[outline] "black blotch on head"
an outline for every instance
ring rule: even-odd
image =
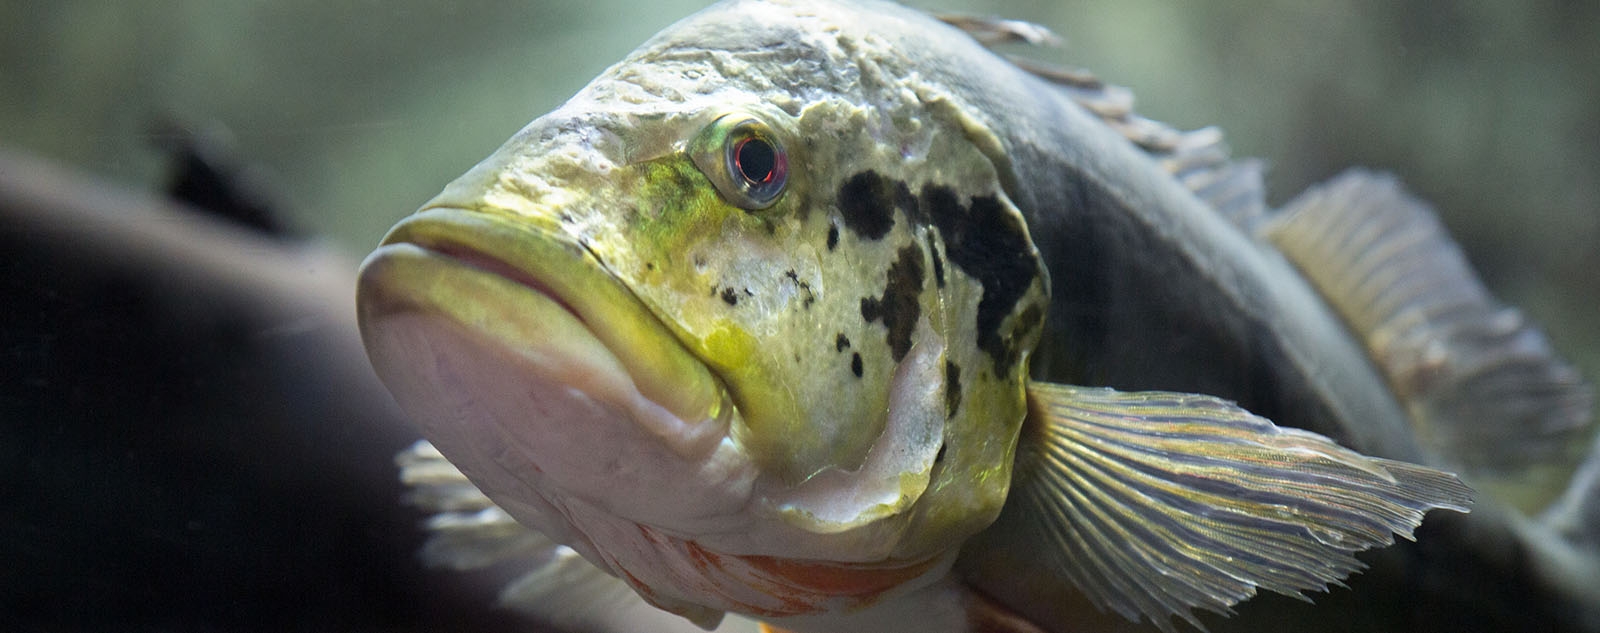
[[[942,236],[948,258],[962,271],[978,280],[983,290],[976,317],[978,346],[994,359],[996,375],[1005,374],[1021,355],[1014,338],[1028,331],[1020,319],[1011,338],[1000,335],[1001,323],[1014,309],[1040,271],[1020,219],[1006,210],[996,196],[975,196],[968,207],[963,207],[956,193],[948,187],[927,184],[921,191],[921,208]]]
[[[953,417],[958,409],[962,395],[960,379],[960,367],[946,359],[945,368],[945,402],[947,410],[947,417]]]
[[[905,183],[889,179],[872,170],[856,173],[842,185],[838,192],[838,205],[845,226],[864,239],[875,240],[883,238],[894,226],[894,211],[897,207],[909,215],[916,212],[916,200]],[[830,248],[834,241],[830,235]]]
[[[859,353],[852,353],[851,365],[851,369],[853,373],[857,378],[861,378],[863,375],[863,364],[862,359]]]
[[[863,317],[868,322],[882,320],[888,330],[887,339],[894,361],[899,362],[909,350],[911,343],[911,336],[920,314],[919,296],[924,282],[924,275],[921,251],[914,243],[899,249],[897,259],[889,268],[885,290],[881,298],[862,297],[860,309]]]
[[[732,306],[736,306],[739,299],[737,292],[731,287],[722,288],[720,295],[723,301]]]
[[[835,344],[836,352],[841,352],[852,345],[849,340],[842,332],[837,334]]]
[[[836,224],[830,224],[829,230],[827,236],[826,246],[828,251],[834,251],[837,246],[839,238],[839,231]]]

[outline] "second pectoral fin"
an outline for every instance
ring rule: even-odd
[[[1011,495],[1000,519],[977,542],[979,551],[963,552],[980,569],[987,547],[1027,548],[1029,557],[1001,556],[1013,567],[1016,561],[1033,568],[1006,571],[1068,579],[1096,605],[1136,620],[1143,616],[1170,631],[1172,614],[1199,625],[1189,610],[1196,607],[1223,613],[1261,588],[1298,597],[1304,590],[1322,590],[1362,567],[1354,552],[1392,543],[1394,533],[1408,538],[1430,508],[1466,511],[1472,491],[1450,474],[1417,465],[1360,455],[1310,431],[1278,427],[1228,401],[1208,396],[1165,392],[1121,392],[1033,382],[1029,387],[1029,416],[1018,450]]]

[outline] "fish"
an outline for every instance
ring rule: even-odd
[[[438,512],[426,557],[448,567],[479,568],[517,553],[540,561],[501,597],[565,629],[768,627],[791,631],[1063,631],[1081,628],[1083,607],[1170,631],[1206,612],[1226,615],[1264,590],[1297,598],[1341,584],[1365,565],[1355,554],[1406,539],[1437,509],[1449,539],[1526,553],[1574,605],[1593,595],[1600,568],[1585,517],[1597,516],[1590,389],[1524,316],[1490,297],[1429,208],[1388,175],[1352,170],[1274,209],[1265,204],[1261,162],[1231,159],[1216,129],[1183,132],[1133,113],[1130,94],[1086,74],[994,52],[1001,42],[1049,43],[1048,30],[1018,21],[932,15],[886,2],[726,0],[667,28],[393,226],[358,274],[357,317],[373,369],[428,439],[397,458],[418,504]],[[1523,508],[1508,500],[1537,472],[1548,484]]]

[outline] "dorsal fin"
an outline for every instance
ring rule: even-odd
[[[1018,67],[1056,86],[1066,95],[1153,158],[1159,165],[1199,198],[1241,227],[1251,230],[1266,213],[1262,162],[1256,159],[1230,160],[1230,151],[1220,130],[1212,126],[1184,132],[1164,123],[1138,115],[1133,109],[1134,97],[1130,89],[1104,82],[1087,70],[1063,68],[996,51]],[[1057,46],[1062,40],[1045,27],[1024,21],[963,15],[938,15],[939,19],[966,32],[986,47],[1017,43],[1036,46]]]
[[[1593,395],[1574,369],[1557,358],[1541,333],[1519,313],[1492,298],[1426,204],[1407,194],[1392,176],[1352,170],[1299,196],[1261,226],[1261,233],[1302,270],[1353,330],[1364,339],[1370,355],[1408,409],[1420,439],[1441,457],[1478,476],[1500,479],[1503,483],[1535,466],[1551,466],[1552,483],[1566,481],[1588,428]]]

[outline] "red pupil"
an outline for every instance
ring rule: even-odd
[[[735,149],[735,165],[744,179],[756,184],[764,184],[768,182],[774,177],[776,156],[773,147],[764,140],[757,138],[749,138],[739,142]]]

